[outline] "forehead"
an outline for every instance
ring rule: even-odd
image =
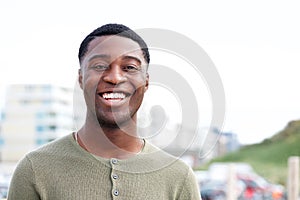
[[[139,57],[140,59],[144,61],[143,53],[138,43],[128,38],[123,37],[114,35],[110,35],[108,36],[103,36],[97,37],[93,40],[89,44],[87,52],[84,59],[89,59],[89,58],[99,54],[103,55],[108,55],[112,58],[115,59],[121,56],[126,55],[130,55]]]

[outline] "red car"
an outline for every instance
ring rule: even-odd
[[[261,177],[257,175],[238,175],[237,179],[241,181],[245,184],[245,188],[243,192],[243,199],[252,199],[256,200],[257,199],[265,199],[280,200],[285,199],[285,191],[283,186],[279,185],[275,185],[270,183]]]

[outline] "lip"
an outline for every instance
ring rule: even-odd
[[[129,99],[132,94],[129,92],[124,90],[116,89],[107,89],[105,90],[97,91],[97,95],[99,100],[106,106],[111,107],[116,107],[124,105]],[[121,99],[106,99],[101,96],[105,93],[121,93],[125,94],[125,98]]]

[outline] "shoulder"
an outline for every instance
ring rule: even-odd
[[[27,156],[31,157],[32,156],[37,154],[46,153],[51,153],[51,154],[55,153],[59,151],[60,152],[65,150],[66,151],[71,148],[72,148],[73,144],[72,139],[73,141],[73,137],[72,134],[67,134],[69,135],[64,136],[46,144],[42,146],[41,146],[34,150],[28,153]]]
[[[77,155],[79,151],[76,151],[76,144],[73,138],[72,134],[69,134],[65,136],[55,140],[40,147],[26,154],[24,159],[30,161],[33,165],[37,163],[47,163],[58,160],[62,160],[68,157],[70,158]]]
[[[17,166],[18,170],[23,173],[25,171],[35,174],[35,177],[43,177],[47,174],[51,174],[56,173],[59,171],[67,171],[68,167],[73,166],[79,165],[79,162],[85,166],[86,162],[92,160],[87,156],[85,155],[85,151],[80,148],[76,143],[73,138],[72,134],[68,135],[51,142],[36,149],[26,154],[24,158],[20,160]]]
[[[164,171],[172,174],[176,174],[177,177],[181,175],[183,177],[187,175],[191,169],[187,164],[180,159],[180,157],[176,157],[166,152],[158,147],[147,141],[145,145],[145,148],[143,152],[144,153],[146,158],[149,162],[158,165],[155,167],[158,167]]]

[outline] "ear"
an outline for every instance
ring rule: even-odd
[[[82,76],[82,72],[81,67],[78,71],[78,81],[81,89],[83,89]]]
[[[149,75],[147,71],[146,76],[145,89],[145,93],[148,89],[149,85]]]

